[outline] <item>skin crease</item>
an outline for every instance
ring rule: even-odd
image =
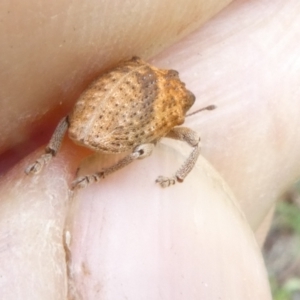
[[[201,134],[203,148],[202,154],[214,167],[218,173],[202,158],[185,182],[164,190],[154,185],[157,175],[171,175],[187,155],[189,148],[177,143],[167,142],[158,146],[151,157],[135,163],[101,182],[73,195],[69,194],[68,187],[82,158],[91,152],[76,146],[66,139],[60,153],[40,175],[33,177],[24,177],[23,170],[42,150],[32,154],[9,171],[1,180],[0,237],[1,260],[0,279],[1,290],[5,299],[118,299],[219,299],[271,299],[261,255],[251,230],[258,231],[275,202],[299,176],[300,127],[299,108],[300,67],[298,62],[300,25],[298,19],[300,8],[297,0],[281,1],[235,1],[193,34],[149,60],[159,67],[177,69],[182,79],[198,98],[192,110],[215,103],[218,109],[188,118],[186,124]],[[131,26],[134,22],[118,27],[121,18],[116,17],[116,27],[105,27],[99,39],[99,26],[95,20],[108,15],[107,10],[82,10],[80,16],[93,21],[73,31],[79,21],[73,18],[74,11],[80,11],[80,4],[74,2],[68,8],[63,25],[56,7],[40,7],[42,19],[33,19],[33,23],[44,35],[48,32],[49,43],[39,40],[26,44],[18,34],[19,26],[10,26],[3,34],[7,47],[1,58],[7,67],[1,76],[5,80],[1,100],[11,104],[2,113],[2,149],[29,138],[35,117],[46,115],[53,124],[63,116],[87,83],[104,69],[121,59],[135,54],[145,58],[173,42],[181,28],[195,28],[195,23],[184,17],[184,12],[195,11],[196,2],[203,8],[196,11],[199,19],[197,25],[202,24],[229,2],[218,1],[195,1],[174,14],[171,8],[158,15],[156,6],[136,6],[134,17],[145,10],[151,18],[142,18],[143,26]],[[93,168],[110,166],[117,158],[103,155],[85,162],[80,172],[88,172]],[[109,14],[124,14],[119,4],[109,9]],[[10,80],[17,73],[23,79],[17,86]],[[170,25],[162,34],[160,18]],[[31,58],[34,49],[41,49],[35,59]],[[55,116],[51,112],[62,102]],[[13,125],[14,112],[18,117]]]

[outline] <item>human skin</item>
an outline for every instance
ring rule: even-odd
[[[265,269],[258,244],[264,239],[258,233],[275,202],[300,176],[300,112],[299,18],[300,6],[297,0],[279,1],[235,1],[228,5],[230,1],[178,1],[176,7],[166,0],[149,3],[129,1],[116,4],[107,1],[73,2],[50,2],[36,8],[37,2],[1,2],[3,48],[0,56],[1,108],[1,150],[12,149],[21,157],[31,145],[34,136],[41,147],[11,168],[0,180],[0,290],[4,299],[158,299],[271,299]],[[41,127],[49,139],[57,121],[69,111],[76,98],[96,75],[119,61],[136,54],[159,67],[178,70],[182,79],[198,98],[191,111],[213,103],[218,109],[188,117],[185,125],[200,133],[202,141],[202,156],[185,182],[163,190],[153,182],[158,175],[172,175],[191,149],[177,142],[167,142],[157,147],[151,157],[138,161],[98,183],[72,194],[69,187],[81,160],[92,153],[65,138],[61,151],[38,176],[26,176],[23,170],[43,152],[45,138],[40,136]],[[106,155],[100,155],[82,164],[80,173],[110,165],[118,158]],[[178,42],[173,42],[197,27],[197,31]]]

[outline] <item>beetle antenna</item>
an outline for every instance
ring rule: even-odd
[[[202,111],[207,110],[213,110],[217,107],[214,105],[209,105],[209,106],[199,109],[191,113],[187,114],[186,113],[186,117],[188,117],[196,114]]]

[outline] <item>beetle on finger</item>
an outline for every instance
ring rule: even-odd
[[[113,153],[131,152],[114,165],[93,174],[82,176],[75,179],[72,184],[72,189],[83,188],[91,183],[95,182],[124,167],[135,160],[149,156],[160,139],[166,137],[183,141],[189,144],[193,149],[190,155],[172,177],[159,176],[156,180],[163,188],[178,182],[182,182],[194,166],[200,153],[199,137],[196,132],[186,127],[180,127],[184,122],[187,112],[195,102],[195,96],[188,90],[180,79],[177,71],[159,69],[145,62],[136,56],[131,59],[121,63],[95,80],[83,93],[79,98],[70,114],[62,119],[57,126],[44,153],[32,164],[25,169],[26,174],[36,174],[57,154],[67,131],[70,138],[77,144],[91,149],[96,152]],[[209,106],[203,109],[213,109],[215,106]]]

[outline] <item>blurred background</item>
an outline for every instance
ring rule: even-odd
[[[271,229],[268,235],[263,249],[264,257],[267,267],[274,300],[300,300],[300,180],[283,198],[277,205]]]

